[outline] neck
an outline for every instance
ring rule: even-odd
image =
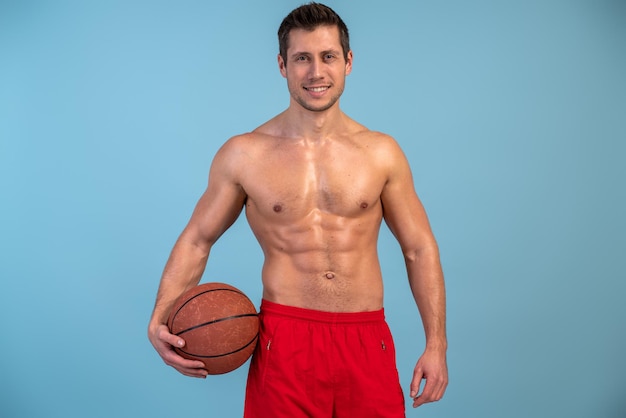
[[[312,139],[323,138],[342,130],[346,128],[347,122],[345,114],[340,110],[338,102],[330,108],[326,110],[317,112],[304,109],[298,104],[292,102],[287,110],[282,114],[283,122],[284,136],[291,137],[303,137]]]

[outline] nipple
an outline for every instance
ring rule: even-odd
[[[282,206],[279,204],[275,204],[273,207],[274,212],[276,212],[277,213],[282,211]]]
[[[325,274],[325,277],[330,280],[331,278],[332,280],[335,276],[334,273],[330,272],[329,272]]]

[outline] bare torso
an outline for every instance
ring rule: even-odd
[[[380,197],[387,178],[384,148],[390,143],[385,135],[369,131],[352,120],[342,134],[312,139],[277,136],[276,124],[271,121],[252,133],[239,137],[238,178],[246,197],[245,208],[249,224],[260,244],[265,256],[262,274],[265,299],[282,304],[326,311],[367,311],[379,309],[383,306],[383,286],[377,251],[377,240],[383,214]]]

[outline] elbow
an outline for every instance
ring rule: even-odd
[[[417,263],[421,261],[429,259],[439,260],[439,251],[437,243],[433,240],[425,245],[414,246],[406,248],[403,248],[403,254],[406,264],[412,264]]]
[[[193,248],[195,252],[199,253],[207,257],[213,245],[217,240],[218,236],[209,236],[200,234],[199,231],[189,229],[185,229],[179,238],[177,245],[178,244],[183,245],[189,248]]]
[[[417,262],[420,259],[421,251],[417,249],[409,249],[411,250],[407,250],[403,251],[403,253],[406,264],[413,264]]]

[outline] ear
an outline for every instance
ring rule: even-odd
[[[353,54],[352,50],[350,50],[347,55],[346,64],[346,68],[345,72],[347,76],[348,75],[351,73],[353,60]]]
[[[285,78],[287,77],[286,70],[286,64],[280,54],[279,53],[277,57],[279,69],[282,76]]]

